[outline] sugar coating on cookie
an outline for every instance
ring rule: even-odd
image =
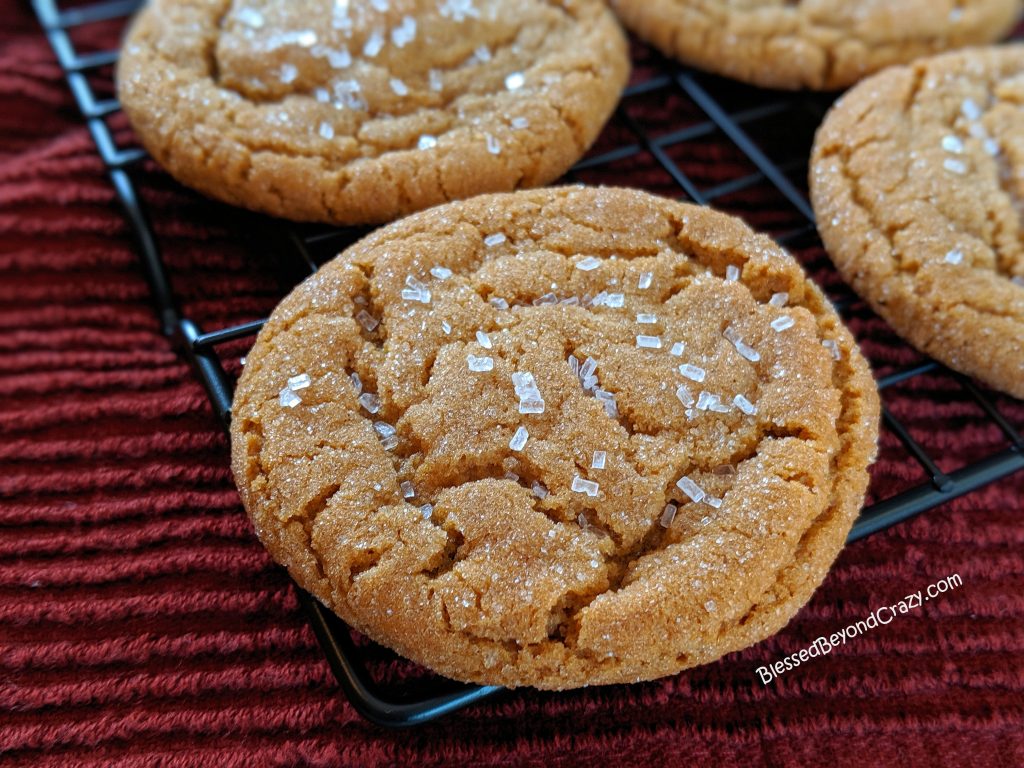
[[[706,70],[767,87],[786,88],[836,89],[845,87],[882,68],[953,48],[995,41],[1007,33],[1022,10],[1021,0],[804,0],[611,0],[611,4],[627,26],[670,56]]]
[[[560,176],[585,152],[612,111],[627,78],[629,66],[625,39],[612,14],[600,0],[402,0],[313,2],[309,0],[154,0],[141,10],[126,39],[118,67],[118,94],[135,130],[147,150],[180,181],[214,198],[281,217],[345,224],[382,222],[432,205],[481,193],[542,185]]]
[[[817,134],[811,165],[812,200],[825,246],[844,277],[901,336],[947,365],[1017,397],[1024,397],[1024,130],[1024,46],[1016,45],[947,54],[889,70],[860,84],[835,105]]]
[[[868,367],[834,311],[788,254],[732,217],[629,190],[564,188],[483,197],[439,207],[387,226],[350,248],[287,296],[260,334],[239,383],[232,419],[233,470],[260,539],[306,589],[367,635],[450,677],[484,683],[560,688],[651,679],[718,658],[775,632],[808,600],[841,547],[862,503],[877,435],[878,398]],[[357,318],[364,312],[376,320],[371,330]]]

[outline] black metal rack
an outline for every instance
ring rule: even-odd
[[[637,45],[637,73],[602,140],[566,177],[571,180],[586,179],[596,172],[602,181],[636,170],[628,165],[649,156],[655,163],[639,171],[664,178],[662,193],[681,197],[702,205],[721,202],[759,185],[768,188],[788,210],[787,227],[773,233],[777,241],[793,250],[819,249],[811,207],[798,179],[806,175],[807,143],[792,140],[801,154],[788,162],[775,160],[751,135],[749,126],[770,117],[802,115],[804,123],[816,126],[830,102],[828,97],[760,91],[687,70]],[[118,50],[78,53],[70,32],[90,24],[126,20],[142,4],[140,0],[107,0],[61,8],[56,0],[33,0],[32,4],[98,150],[132,232],[163,332],[176,340],[205,389],[214,411],[226,430],[229,425],[233,385],[217,348],[229,341],[254,337],[264,321],[254,321],[206,332],[180,310],[159,243],[133,179],[133,168],[147,156],[141,149],[119,147],[107,119],[120,110],[115,98],[98,96],[89,75],[116,63]],[[947,473],[893,413],[883,405],[884,426],[898,440],[908,458],[922,469],[925,480],[864,508],[848,539],[858,540],[1024,468],[1024,438],[989,395],[967,379],[928,360],[878,378],[882,390],[931,374],[951,377],[1005,438],[1006,448]],[[366,669],[364,651],[341,622],[307,594],[298,590],[314,631],[345,694],[360,713],[378,724],[395,727],[421,724],[494,694],[499,688],[449,685],[438,679],[434,691],[422,697],[381,689]],[[288,252],[305,273],[315,272],[319,264],[355,239],[361,232],[306,226],[297,227],[253,216],[247,222]],[[688,142],[708,142],[709,149],[726,150],[751,170],[743,176],[702,184],[683,169],[672,153]],[[664,126],[653,126],[628,108],[629,100],[653,97],[666,102],[678,97],[697,110]],[[858,303],[846,287],[839,284],[832,270],[827,281],[836,287],[829,297],[845,315]]]

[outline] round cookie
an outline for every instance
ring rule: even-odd
[[[118,69],[118,89],[122,105],[144,147],[179,181],[219,200],[285,218],[347,224],[381,222],[446,201],[480,193],[543,185],[563,174],[588,148],[613,110],[628,75],[629,64],[624,34],[601,0],[414,0],[314,2],[310,0],[153,0],[138,14],[125,42]]]
[[[813,150],[810,176],[812,199],[824,245],[844,277],[897,332],[925,353],[1016,397],[1024,397],[1024,130],[1024,45],[951,53],[885,71],[857,86],[837,102],[819,130]]]
[[[780,0],[609,0],[627,26],[667,54],[699,68],[766,87],[793,89],[806,88],[829,90],[843,88],[884,67],[953,48],[997,40],[1010,30],[1022,7],[1021,0],[797,0],[785,3]]]
[[[432,209],[376,231],[328,264],[284,299],[258,337],[237,388],[232,426],[233,472],[259,538],[300,584],[360,631],[446,676],[481,683],[556,689],[650,679],[706,662],[762,639],[783,627],[821,582],[861,508],[876,444],[879,401],[870,370],[834,311],[789,255],[735,218],[629,189],[560,188],[481,197]]]

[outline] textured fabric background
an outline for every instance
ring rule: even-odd
[[[1024,765],[1024,474],[1005,480],[848,548],[815,598],[781,634],[753,648],[661,682],[557,694],[511,692],[414,731],[386,732],[355,715],[340,693],[297,604],[294,588],[254,540],[229,477],[227,444],[198,384],[157,328],[126,229],[97,155],[26,2],[2,2],[0,50],[0,764],[15,765],[543,765],[601,762],[636,766],[699,760],[721,765]],[[208,330],[266,314],[286,288],[273,254],[247,255],[221,223],[225,211],[182,190],[153,167],[139,174],[186,310]],[[886,392],[886,402],[948,470],[1007,446],[1005,440],[949,378],[938,374]],[[962,588],[764,686],[753,671],[953,572],[963,579]],[[711,134],[672,151],[693,177],[710,186],[750,173],[736,151]],[[754,184],[719,201],[767,230],[784,231],[794,219],[769,186]],[[862,307],[850,321],[880,372],[919,360]],[[872,497],[884,497],[922,476],[887,434],[872,485]],[[674,194],[670,181],[646,152],[586,180],[616,181]],[[694,120],[695,106],[661,96],[627,105],[632,115],[669,127]],[[423,672],[379,649],[368,648],[375,674],[385,681],[422,680]],[[786,116],[750,131],[806,154],[807,143]],[[838,286],[820,251],[808,246],[798,253],[822,283]],[[86,47],[108,43],[116,29],[102,24],[79,41]],[[1024,426],[1024,404],[997,399],[1018,426]],[[631,139],[620,125],[605,134],[604,146]],[[223,350],[234,360],[245,351],[243,341]]]

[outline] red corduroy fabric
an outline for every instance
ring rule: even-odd
[[[253,537],[230,480],[226,440],[186,365],[159,332],[126,228],[97,154],[27,4],[7,1],[0,45],[0,764],[41,766],[449,765],[687,764],[745,765],[1024,765],[1024,475],[1006,479],[847,549],[811,603],[776,637],[708,666],[653,683],[553,694],[514,691],[414,731],[387,732],[359,718],[341,695],[298,607],[294,588]],[[282,291],[270,255],[246,253],[222,222],[224,210],[183,190],[150,165],[140,176],[186,312],[210,329],[262,316],[272,308]],[[886,392],[886,402],[947,471],[1006,446],[1006,441],[949,377],[936,374]],[[954,572],[962,587],[764,686],[754,670]],[[735,150],[713,135],[679,150],[690,174],[709,185],[747,172]],[[880,372],[919,360],[862,307],[850,322]],[[720,201],[764,229],[781,231],[794,219],[763,184]],[[888,433],[873,477],[872,496],[880,498],[922,477]],[[675,192],[647,153],[589,178]],[[372,646],[367,651],[376,675],[391,682],[422,679],[418,669]],[[678,126],[694,106],[671,102],[632,106]],[[839,284],[819,249],[798,254],[822,283]],[[100,24],[81,44],[106,44],[117,31]],[[1017,425],[1024,424],[1024,404],[996,398]],[[602,140],[607,146],[623,138],[613,126]],[[235,362],[246,343],[225,349]]]

